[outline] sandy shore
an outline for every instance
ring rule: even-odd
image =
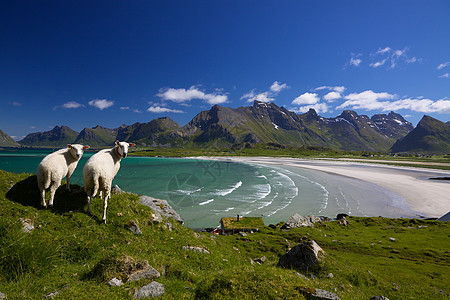
[[[303,159],[285,158],[259,157],[223,157],[215,159],[265,165],[272,165],[280,167],[286,166],[300,168],[305,168],[358,179],[372,183],[398,194],[405,200],[411,209],[422,214],[427,217],[439,217],[450,211],[450,181],[443,181],[429,180],[429,178],[436,177],[450,177],[450,171],[423,169],[407,167],[390,166],[362,163],[328,160]]]

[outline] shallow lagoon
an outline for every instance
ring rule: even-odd
[[[215,161],[199,159],[139,157],[128,157],[122,161],[120,170],[113,183],[119,185],[123,190],[167,200],[185,220],[185,224],[190,227],[204,227],[217,226],[221,217],[238,215],[245,216],[262,216],[266,224],[285,221],[295,212],[304,215],[314,214],[335,217],[337,213],[347,213],[360,216],[411,217],[417,215],[405,206],[405,201],[398,195],[373,184],[358,180],[317,171],[291,167],[282,168],[223,161]],[[42,158],[52,151],[36,150],[20,150],[18,151],[0,151],[0,169],[17,173],[36,173],[37,167]],[[82,168],[87,160],[93,153],[88,152],[82,157],[70,183],[83,185]]]

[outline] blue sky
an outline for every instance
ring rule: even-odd
[[[313,106],[323,117],[336,117],[346,108],[371,116],[378,113],[399,112],[415,125],[425,113],[445,122],[450,120],[450,1],[382,1],[96,1],[16,1],[0,2],[0,129],[18,140],[30,132],[47,131],[57,125],[66,125],[77,131],[100,124],[111,129],[168,115],[183,126],[198,113],[216,104],[232,107],[249,106],[253,100],[269,101],[301,114]]]

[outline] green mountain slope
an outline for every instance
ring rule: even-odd
[[[118,135],[119,128],[115,129],[111,129],[105,128],[99,125],[91,129],[89,128],[84,128],[80,133],[74,142],[85,145],[88,145],[92,147],[96,147],[113,146],[116,139],[117,133]]]
[[[36,133],[28,134],[23,140],[19,141],[20,144],[30,146],[41,146],[62,147],[75,141],[79,133],[66,126],[55,126],[52,130],[44,132],[40,132]]]
[[[433,118],[429,116],[425,115],[418,124],[415,129],[403,138],[396,142],[392,147],[392,152],[419,152],[437,154],[445,154],[450,153],[450,125]]]
[[[0,147],[16,147],[20,146],[20,144],[12,139],[11,137],[1,130],[0,131]]]

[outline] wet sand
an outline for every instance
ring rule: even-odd
[[[443,215],[450,211],[450,181],[432,180],[428,178],[439,177],[450,177],[450,171],[442,170],[425,169],[399,166],[391,166],[376,164],[330,160],[306,159],[264,157],[219,157],[213,158],[209,157],[206,159],[215,159],[265,165],[273,165],[279,167],[290,167],[311,169],[347,177],[354,178],[371,183],[398,194],[406,201],[410,209],[419,213],[425,217],[435,218]]]

